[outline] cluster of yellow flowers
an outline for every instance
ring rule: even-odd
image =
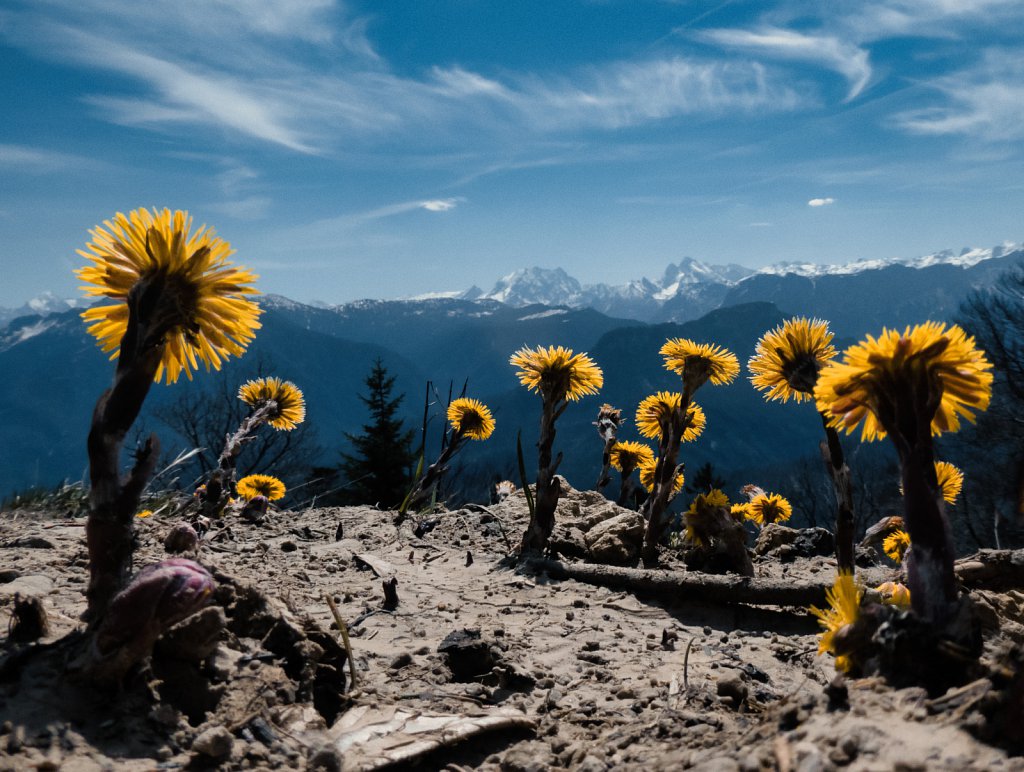
[[[140,337],[130,345],[161,352],[155,379],[174,383],[183,372],[189,380],[200,364],[218,370],[225,359],[242,354],[260,326],[254,274],[229,262],[232,247],[204,225],[194,231],[188,212],[139,208],[126,215],[119,213],[91,231],[92,239],[80,254],[92,263],[76,271],[88,296],[109,298],[114,303],[90,308],[82,314],[103,351],[119,357],[130,322],[140,326]],[[748,364],[752,384],[770,400],[813,401],[829,427],[851,433],[859,427],[864,441],[912,432],[936,435],[955,430],[989,404],[993,377],[990,364],[969,335],[956,325],[928,322],[871,336],[847,349],[839,359],[826,321],[797,317],[762,335]],[[682,377],[682,392],[660,391],[641,400],[634,419],[641,436],[662,441],[675,426],[680,441],[694,441],[703,433],[707,420],[703,409],[690,399],[703,384],[727,385],[740,373],[737,357],[721,346],[672,337],[661,348],[665,368]],[[520,348],[510,359],[522,384],[543,396],[552,427],[563,403],[596,393],[603,387],[603,372],[589,357],[561,346]],[[271,376],[242,385],[238,396],[275,429],[291,430],[305,419],[304,395],[293,383]],[[826,629],[820,648],[833,651],[836,631],[857,619],[861,594],[850,573],[841,572],[828,596],[829,609],[813,609]],[[486,440],[496,424],[488,407],[475,399],[459,398],[450,403],[446,415],[457,439]],[[609,462],[626,476],[636,468],[645,487],[654,488],[658,460],[650,446],[625,440],[612,446]],[[761,525],[790,519],[793,508],[781,495],[760,491],[746,503],[731,505],[732,515]],[[686,513],[686,536],[698,544],[702,539],[698,525],[702,510],[730,506],[725,493],[715,490],[697,496]],[[236,488],[243,499],[284,497],[285,485],[273,476],[256,474],[240,479]],[[963,474],[949,463],[935,464],[935,479],[944,501],[954,503],[963,485]],[[899,563],[912,542],[908,531],[896,530],[885,539],[884,552]],[[845,653],[837,653],[837,669],[850,667]],[[685,482],[680,471],[671,486],[677,493]],[[905,593],[893,590],[889,595],[905,602]],[[674,448],[664,462],[675,464]]]

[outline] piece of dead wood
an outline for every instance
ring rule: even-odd
[[[363,565],[368,568],[378,577],[382,579],[386,579],[395,575],[395,570],[393,565],[387,561],[367,553],[360,553],[353,556],[357,565]]]
[[[521,563],[521,570],[531,573],[546,573],[555,579],[574,579],[585,583],[617,589],[646,592],[673,600],[692,600],[715,603],[742,603],[756,605],[792,606],[825,605],[826,584],[788,580],[762,579],[732,575],[720,575],[691,572],[685,573],[652,569],[637,569],[594,564],[572,564],[546,559],[531,559]]]
[[[398,765],[408,766],[425,755],[454,745],[484,733],[511,730],[533,731],[536,725],[536,721],[519,712],[503,710],[474,714],[445,714],[417,711],[395,706],[384,707],[358,706],[347,711],[331,728],[329,732],[334,750],[344,758],[346,770],[363,772]]]
[[[1000,590],[1024,588],[1024,549],[1012,550],[1004,550],[984,549],[972,555],[956,561],[954,569],[957,578],[962,584],[971,589],[983,589]]]

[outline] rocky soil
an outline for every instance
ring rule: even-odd
[[[803,608],[711,603],[701,598],[630,593],[533,572],[519,572],[509,559],[529,517],[524,498],[516,494],[500,504],[443,512],[395,528],[393,514],[365,507],[274,512],[259,526],[229,516],[207,533],[195,557],[215,574],[219,585],[214,605],[162,638],[151,662],[112,694],[69,679],[67,663],[80,631],[87,574],[83,520],[51,512],[6,511],[0,518],[0,610],[10,619],[15,599],[39,598],[49,623],[43,639],[31,645],[3,639],[7,654],[0,668],[0,769],[137,770],[191,768],[253,769],[644,770],[1024,770],[1020,749],[994,728],[1001,719],[992,681],[984,678],[940,696],[916,688],[894,689],[879,679],[837,680],[830,656],[817,655],[817,622]],[[635,517],[594,493],[570,491],[559,504],[557,542],[566,559],[629,560]],[[754,559],[756,576],[828,585],[835,571],[833,558],[813,555],[815,539],[803,536],[796,546],[780,543]],[[1011,587],[976,594],[987,613],[986,660],[1023,639],[1024,595]],[[138,567],[164,558],[163,539],[174,523],[161,512],[139,521]],[[328,598],[347,624],[357,669],[354,684]],[[881,567],[862,574],[872,584],[892,577],[894,569]],[[385,582],[397,592],[397,605],[385,602]],[[671,559],[668,570],[687,570]]]

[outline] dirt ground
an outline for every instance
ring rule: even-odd
[[[203,627],[193,619],[115,694],[86,688],[66,677],[66,661],[85,606],[86,556],[83,519],[50,512],[6,512],[0,519],[0,609],[7,620],[15,593],[42,598],[50,631],[35,648],[7,644],[8,658],[0,670],[0,769],[105,770],[198,769],[277,769],[620,770],[1024,770],[1022,758],[978,739],[977,684],[936,699],[917,688],[895,690],[878,678],[836,682],[832,659],[817,654],[817,623],[804,609],[711,604],[698,597],[657,598],[517,571],[505,558],[524,530],[528,514],[521,494],[498,504],[430,515],[433,529],[416,537],[410,523],[396,529],[392,513],[363,507],[274,512],[259,526],[229,516],[208,533],[195,557],[215,574],[221,587],[207,617],[224,625],[209,648],[182,655]],[[754,560],[757,575],[830,583],[835,564],[829,557],[799,558],[786,563],[767,557]],[[988,605],[1008,615],[987,633],[986,656],[1020,635],[1021,594],[1010,591]],[[164,558],[163,539],[173,522],[164,512],[139,521],[138,567]],[[559,505],[559,523],[600,519],[618,511],[595,494],[571,492]],[[330,594],[349,629],[359,679],[352,685],[326,595]],[[398,606],[385,610],[383,580],[397,580]],[[869,577],[880,582],[895,570],[877,567]]]

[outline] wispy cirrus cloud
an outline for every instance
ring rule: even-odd
[[[946,104],[899,112],[894,118],[895,125],[909,132],[922,135],[965,135],[995,142],[1009,142],[1024,139],[1024,60],[1020,51],[989,50],[977,66],[939,78],[927,84],[946,98]]]
[[[73,168],[87,168],[101,166],[100,162],[95,160],[46,148],[15,144],[0,144],[0,169],[36,173],[57,173]]]
[[[849,84],[846,102],[856,98],[869,83],[872,73],[869,52],[853,43],[830,34],[809,34],[776,27],[764,27],[753,30],[737,29],[709,29],[698,34],[699,38],[718,45],[756,52],[772,58],[818,64],[841,74]]]
[[[46,0],[38,4],[21,1],[0,29],[0,38],[47,58],[118,75],[121,85],[84,96],[98,117],[114,123],[170,132],[197,126],[279,146],[295,152],[328,154],[350,142],[376,143],[402,136],[427,142],[439,127],[474,128],[476,141],[581,129],[612,130],[688,116],[792,110],[807,102],[791,81],[757,63],[669,55],[582,65],[562,72],[505,72],[498,78],[457,65],[427,68],[420,76],[392,72],[366,37],[367,19],[351,16],[343,5],[329,0],[288,0],[280,5],[272,0],[185,0],[175,15],[176,33],[170,36],[159,8],[117,0]],[[338,63],[323,69],[315,60],[326,56]]]
[[[1013,28],[1005,26],[1024,19],[1024,6],[1017,0],[873,0],[849,6],[849,10],[836,6],[822,5],[827,19],[858,42],[877,41],[899,36],[949,38],[958,38],[964,33],[964,25],[985,27],[995,30]],[[838,13],[828,13],[834,7]]]

